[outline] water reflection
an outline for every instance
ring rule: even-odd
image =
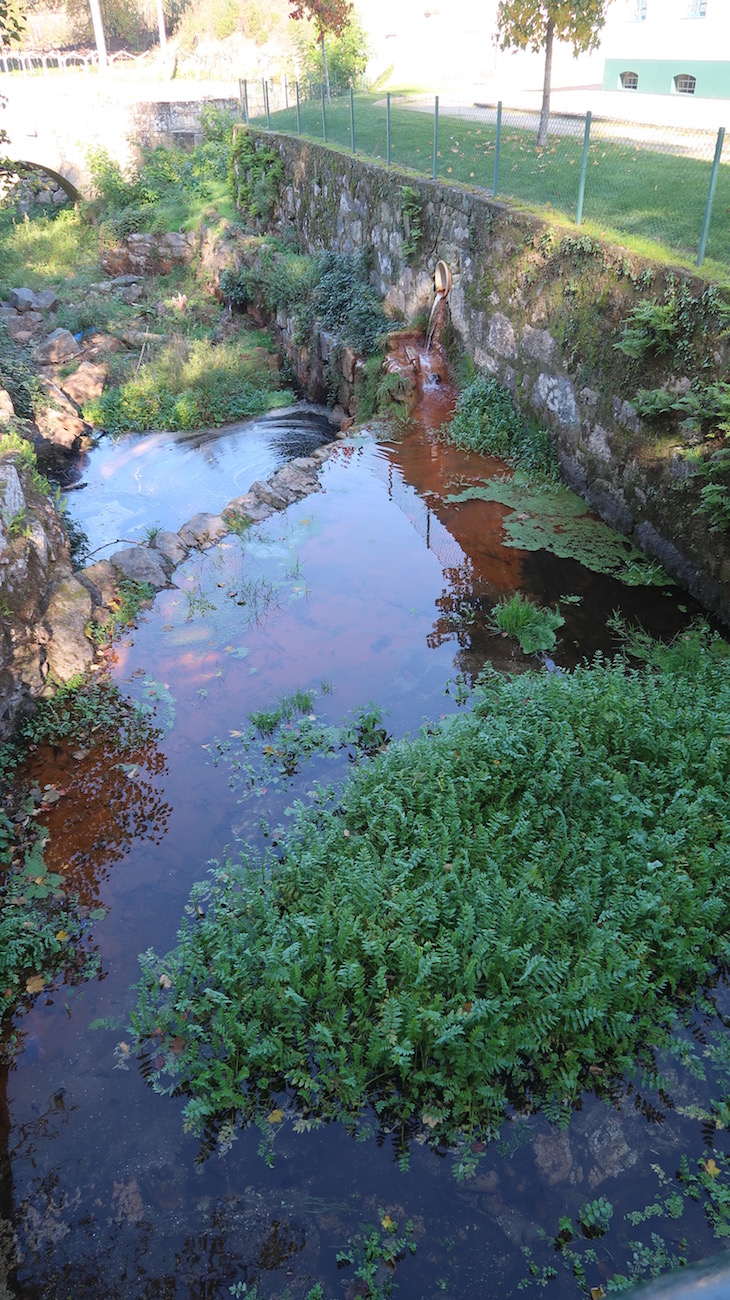
[[[68,497],[69,510],[74,523],[86,534],[92,555],[117,541],[143,541],[149,527],[176,530],[198,511],[219,512],[230,500],[246,492],[255,480],[264,479],[293,457],[307,455],[333,437],[333,428],[325,408],[302,405],[215,429],[170,433],[128,434],[116,442],[105,436],[93,450],[74,463],[59,480]]]
[[[365,1224],[413,1220],[417,1253],[396,1264],[395,1279],[406,1296],[507,1296],[528,1273],[524,1248],[552,1263],[557,1217],[600,1195],[640,1208],[656,1194],[656,1163],[672,1178],[680,1150],[699,1150],[715,1083],[698,1084],[680,1054],[656,1061],[662,1092],[636,1078],[607,1101],[588,1094],[565,1133],[541,1117],[515,1113],[489,1150],[459,1152],[456,1159],[482,1157],[473,1180],[454,1182],[452,1153],[434,1153],[421,1143],[420,1119],[404,1134],[375,1121],[376,1140],[357,1145],[339,1126],[296,1128],[294,1114],[276,1126],[272,1169],[257,1155],[261,1133],[231,1131],[226,1155],[198,1162],[199,1145],[181,1126],[183,1098],[154,1096],[130,1059],[125,1033],[139,951],[171,947],[193,884],[239,834],[256,850],[270,842],[261,820],[284,820],[284,807],[298,791],[259,781],[242,806],[225,764],[213,764],[212,744],[246,729],[251,710],[267,708],[296,687],[329,685],[313,707],[328,722],[374,700],[396,736],[458,708],[459,699],[444,692],[456,669],[472,678],[488,658],[511,670],[529,661],[487,629],[486,615],[499,595],[519,588],[549,603],[568,591],[584,594],[583,605],[571,608],[560,653],[565,660],[613,644],[604,624],[619,585],[586,573],[572,562],[505,549],[500,541],[503,506],[483,502],[449,503],[454,482],[484,475],[484,462],[439,443],[430,423],[415,423],[407,437],[380,447],[363,438],[340,447],[323,472],[323,493],[203,554],[193,554],[118,649],[110,670],[127,698],[155,710],[144,732],[128,736],[121,751],[98,732],[91,747],[61,746],[33,757],[31,774],[40,785],[54,783],[66,792],[42,817],[51,834],[51,865],[62,868],[88,907],[102,905],[108,914],[95,931],[105,978],[81,990],[67,987],[17,1017],[25,1045],[7,1082],[7,1111],[0,1110],[0,1142],[7,1137],[1,1210],[12,1208],[22,1253],[21,1293],[44,1299],[227,1296],[235,1284],[259,1285],[260,1294],[301,1300],[318,1280],[328,1296],[356,1293],[352,1268],[338,1271],[336,1256]],[[620,587],[624,610],[632,600],[652,627],[683,618],[678,597]],[[711,1242],[701,1209],[691,1204],[682,1220],[661,1229],[671,1249],[684,1232],[704,1251]],[[429,421],[445,419],[451,398],[439,391]],[[580,1285],[565,1273],[554,1294],[579,1296]],[[604,1259],[596,1267],[596,1285],[613,1267]],[[727,1148],[725,1131],[716,1131],[717,1153]],[[111,1027],[90,1030],[97,1018],[108,1018]],[[410,1173],[398,1169],[409,1146]]]

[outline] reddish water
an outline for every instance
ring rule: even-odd
[[[258,1133],[243,1132],[226,1156],[195,1164],[200,1144],[182,1131],[182,1099],[157,1098],[147,1087],[124,1045],[139,951],[171,947],[192,886],[237,837],[262,845],[261,816],[276,820],[293,795],[273,789],[243,800],[211,757],[211,743],[247,726],[249,710],[267,707],[295,688],[329,684],[316,709],[332,720],[375,700],[396,736],[458,708],[452,678],[477,673],[488,655],[499,667],[522,667],[521,653],[488,632],[482,614],[500,593],[519,589],[549,600],[569,591],[584,593],[555,659],[566,664],[597,647],[612,648],[604,618],[614,607],[641,610],[645,626],[666,632],[682,625],[681,594],[629,589],[587,573],[574,563],[505,549],[500,542],[502,507],[481,502],[448,503],[454,482],[484,478],[484,460],[445,447],[432,433],[450,413],[454,393],[443,383],[425,387],[403,438],[380,446],[368,438],[341,445],[322,473],[323,491],[252,532],[189,560],[113,656],[109,669],[127,697],[153,705],[162,736],[144,735],[119,751],[103,740],[84,756],[63,749],[35,754],[30,775],[66,791],[42,817],[50,832],[49,864],[66,873],[87,907],[107,909],[93,931],[102,967],[99,978],[82,987],[60,986],[16,1017],[21,1046],[5,1083],[0,1138],[6,1151],[1,1209],[13,1217],[20,1251],[19,1293],[39,1297],[227,1297],[235,1282],[259,1283],[262,1295],[302,1297],[318,1279],[329,1297],[343,1292],[334,1256],[362,1221],[413,1218],[418,1248],[396,1274],[404,1296],[505,1297],[527,1272],[522,1248],[594,1194],[653,1196],[649,1164],[659,1155],[668,1162],[695,1131],[672,1111],[665,1125],[649,1124],[632,1103],[619,1115],[590,1097],[570,1128],[572,1164],[558,1179],[540,1154],[554,1138],[544,1118],[509,1125],[474,1182],[457,1185],[446,1160],[414,1144],[409,1174],[399,1172],[393,1137],[356,1145],[338,1126],[298,1135],[285,1125],[271,1170],[257,1155]],[[608,1119],[619,1128],[614,1164],[597,1154]],[[118,1029],[91,1029],[98,1017],[112,1018]]]

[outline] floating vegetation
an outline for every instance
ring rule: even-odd
[[[673,585],[673,579],[654,561],[650,560],[625,537],[591,514],[582,499],[568,488],[556,485],[534,487],[519,470],[514,476],[496,478],[451,495],[447,499],[454,504],[474,499],[498,502],[513,510],[503,521],[505,545],[528,551],[545,549],[561,558],[575,559],[593,572],[607,574],[631,586],[654,585],[658,586]]]

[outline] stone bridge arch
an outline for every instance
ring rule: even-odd
[[[191,99],[137,98],[109,84],[92,86],[87,78],[69,77],[62,86],[54,79],[28,79],[0,78],[0,91],[4,92],[5,108],[0,113],[0,125],[8,134],[9,142],[2,150],[12,160],[40,168],[52,175],[71,197],[90,197],[92,188],[88,154],[95,148],[102,148],[125,169],[134,161],[139,147],[159,144],[188,143],[202,139],[201,114],[205,106],[213,106],[237,115],[240,110],[238,99],[232,96],[202,96],[193,86]],[[149,96],[151,88],[145,86],[144,93]]]

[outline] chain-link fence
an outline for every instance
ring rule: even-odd
[[[539,113],[495,104],[464,104],[442,97],[360,95],[331,86],[330,99],[320,84],[282,80],[241,83],[241,112],[254,124],[319,140],[419,173],[480,188],[545,212],[556,211],[581,224],[584,220],[618,242],[631,235],[634,247],[657,245],[699,265],[706,257],[730,267],[730,143],[720,131],[651,125],[598,117],[552,114],[545,143],[538,143]]]

